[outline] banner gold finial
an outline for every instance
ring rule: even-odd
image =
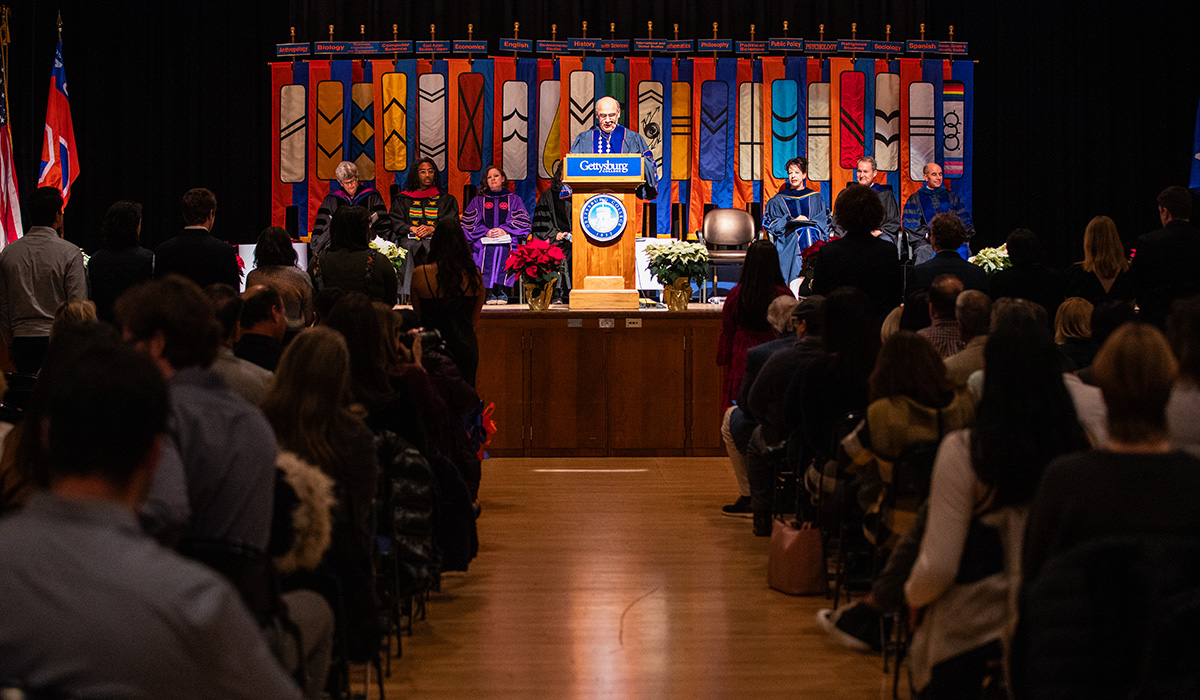
[[[856,39],[857,29],[857,23],[852,23],[852,39]]]
[[[751,23],[750,28],[750,40],[753,41],[755,40],[755,25]]]
[[[889,24],[886,27],[885,41],[890,41],[891,25]]]
[[[468,27],[468,40],[474,39],[473,38],[473,24],[469,22]]]
[[[520,26],[519,22],[514,22],[514,38],[519,38],[519,26]]]
[[[949,41],[953,42],[954,40],[954,25],[950,25],[949,28]]]
[[[552,24],[552,40],[556,40],[557,30],[557,24]]]
[[[328,25],[329,37],[329,39],[332,43],[334,36],[334,26],[335,25],[332,24]]]
[[[678,37],[679,31],[679,25],[680,24],[676,23],[673,25],[674,29],[674,37],[677,41],[679,37],[679,35]]]
[[[820,23],[819,28],[819,36],[820,40],[824,41],[825,25]]]
[[[295,43],[295,27],[293,26],[291,27],[290,28],[290,43]]]
[[[920,26],[920,37],[923,41],[925,38],[925,27],[926,27],[925,23],[921,23]]]

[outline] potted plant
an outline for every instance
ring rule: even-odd
[[[1006,244],[996,247],[981,249],[974,255],[969,258],[968,261],[983,268],[989,275],[1001,270],[1011,267],[1011,261],[1007,254]]]
[[[394,243],[377,236],[373,240],[369,242],[369,247],[379,252],[383,255],[396,267],[399,272],[402,268],[408,251]]]
[[[668,308],[673,311],[681,311],[686,309],[691,297],[691,278],[703,279],[707,276],[709,258],[707,248],[699,243],[672,240],[664,243],[650,243],[645,248],[649,261],[649,269],[659,283],[663,284],[665,301]]]
[[[518,276],[524,287],[530,311],[543,311],[548,309],[555,281],[558,277],[565,257],[561,250],[547,241],[531,237],[528,241],[518,246],[510,252],[505,264],[506,272]]]

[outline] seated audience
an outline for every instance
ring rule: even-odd
[[[139,245],[142,221],[142,204],[134,202],[120,201],[110,206],[100,227],[104,246],[91,256],[87,265],[87,272],[92,298],[96,303],[98,318],[109,323],[113,322],[113,303],[127,289],[151,278],[153,273],[153,252]]]
[[[244,301],[233,287],[219,283],[211,285],[203,290],[212,307],[217,321],[221,329],[220,344],[210,369],[222,376],[230,389],[251,404],[259,405],[274,377],[271,371],[235,355],[233,347],[237,338]]]
[[[140,531],[136,517],[142,497],[153,479],[169,411],[166,384],[151,360],[112,339],[92,345],[88,353],[76,353],[70,364],[53,369],[41,439],[47,467],[48,489],[38,492],[22,512],[0,522],[0,620],[0,678],[20,680],[26,690],[61,697],[232,698],[300,698],[300,690],[272,656],[262,633],[234,589],[217,574],[164,548]]]
[[[474,387],[479,359],[478,343],[475,332],[487,291],[478,268],[474,265],[469,246],[460,226],[454,221],[438,221],[436,233],[429,244],[427,259],[416,262],[411,288],[411,303],[425,328],[438,330],[445,344],[445,348],[466,381]]]
[[[1168,337],[1179,365],[1179,376],[1173,388],[1167,408],[1167,412],[1170,440],[1173,448],[1186,450],[1200,457],[1200,381],[1200,296],[1176,301],[1167,324]]]
[[[243,303],[239,323],[239,338],[233,346],[233,351],[236,356],[273,372],[283,351],[283,339],[287,330],[287,326],[282,299],[278,291],[271,287],[257,285],[247,289],[242,295]]]
[[[1099,347],[1093,342],[1090,325],[1093,308],[1091,303],[1081,298],[1073,297],[1067,299],[1061,304],[1055,317],[1055,342],[1058,347],[1074,364],[1076,370],[1088,367]]]
[[[869,187],[852,183],[838,195],[834,211],[834,217],[839,228],[845,232],[844,236],[831,241],[817,252],[811,275],[813,293],[826,295],[842,286],[856,287],[866,293],[871,302],[872,311],[881,320],[902,300],[903,284],[903,270],[897,256],[895,243],[874,236],[872,232],[878,230],[884,217],[884,208],[878,195]]]
[[[974,401],[965,388],[956,388],[948,376],[940,357],[929,342],[911,331],[899,331],[884,342],[870,380],[871,400],[864,419],[854,431],[841,441],[845,471],[856,481],[858,505],[862,508],[864,534],[869,542],[889,550],[895,548],[917,520],[916,504],[896,503],[891,492],[896,463],[906,449],[924,443],[936,444],[947,433],[969,427],[974,421]],[[863,651],[880,649],[880,614],[895,610],[881,605],[889,597],[883,590],[903,583],[902,579],[877,577],[868,596],[853,606],[837,610],[825,609],[818,612],[817,619],[822,628],[846,645]]]
[[[313,316],[313,284],[310,276],[296,266],[298,257],[291,238],[282,227],[272,226],[264,230],[259,236],[255,249],[255,268],[245,275],[247,289],[257,285],[264,285],[275,289],[283,299],[288,332],[284,344],[302,329],[312,324]]]
[[[967,231],[958,217],[948,213],[935,215],[931,223],[929,236],[935,253],[932,258],[913,267],[909,273],[906,288],[907,294],[929,288],[937,277],[946,274],[951,274],[959,278],[965,288],[988,292],[988,279],[983,269],[963,259],[958,252],[967,239]]]
[[[919,331],[930,326],[932,322],[929,311],[929,294],[927,288],[909,293],[901,307],[901,312],[898,322],[898,330]]]
[[[930,326],[916,332],[931,342],[942,358],[947,358],[963,350],[965,345],[960,326],[956,317],[956,304],[958,296],[963,290],[963,284],[957,277],[948,274],[938,276],[928,290],[929,298],[928,308],[932,322]]]
[[[905,585],[905,596],[917,623],[909,651],[913,685],[922,698],[980,698],[988,670],[1000,657],[1013,616],[1013,587],[1020,584],[1019,559],[1026,509],[1045,467],[1053,458],[1085,448],[1087,441],[1061,377],[1060,359],[1045,328],[1026,324],[998,329],[987,339],[985,386],[973,429],[953,432],[943,440],[934,464],[927,523],[915,563]]]
[[[51,328],[50,337],[52,343],[56,336],[60,335],[64,328],[97,321],[98,317],[96,304],[92,300],[72,299],[61,303],[55,312]]]
[[[746,367],[740,389],[737,404],[726,409],[722,422],[721,433],[739,488],[739,499],[734,503],[723,507],[723,513],[732,516],[749,517],[751,512],[749,486],[746,479],[745,452],[750,435],[759,422],[750,409],[748,397],[752,386],[765,364],[774,354],[794,345],[797,339],[792,312],[798,302],[793,296],[778,296],[771,302],[767,312],[768,322],[780,337],[751,349],[747,354]]]
[[[977,290],[966,290],[957,297],[955,304],[955,315],[960,328],[961,339],[965,344],[964,349],[944,359],[948,377],[957,386],[966,386],[968,379],[972,373],[983,368],[984,348],[991,322],[992,303],[987,295]]]
[[[394,306],[396,302],[399,279],[395,265],[383,254],[370,248],[370,220],[366,209],[358,206],[341,206],[333,214],[329,247],[315,256],[310,265],[310,272],[314,281],[314,289],[319,291],[333,286],[348,292],[361,292],[376,300]]]
[[[1129,260],[1114,221],[1106,216],[1096,216],[1087,224],[1083,240],[1084,260],[1073,265],[1066,272],[1065,297],[1082,297],[1097,306],[1106,301],[1117,301],[1132,302],[1135,296]]]
[[[1126,324],[1112,334],[1096,356],[1094,375],[1108,409],[1109,448],[1060,457],[1047,467],[1030,508],[1022,561],[1023,588],[1020,625],[1012,658],[1012,674],[1017,697],[1186,697],[1196,685],[1194,628],[1188,623],[1194,615],[1200,516],[1193,499],[1200,487],[1200,459],[1172,448],[1166,409],[1177,375],[1177,363],[1160,331],[1147,324]]]
[[[1133,305],[1129,302],[1117,300],[1109,300],[1093,307],[1090,323],[1092,344],[1098,349],[1115,330],[1124,324],[1137,321],[1138,317]],[[1078,377],[1086,384],[1093,385],[1092,369],[1090,365],[1077,371]]]
[[[716,364],[724,369],[721,399],[722,412],[732,405],[737,398],[745,368],[746,353],[755,346],[774,339],[775,335],[767,320],[766,313],[771,301],[780,295],[791,295],[783,279],[775,246],[767,241],[755,241],[749,245],[739,281],[727,296],[722,312],[722,329],[718,340]]]
[[[320,592],[338,614],[337,625],[355,659],[369,658],[379,643],[378,606],[372,586],[371,555],[373,544],[374,505],[379,477],[372,432],[360,418],[361,407],[350,403],[350,354],[342,334],[320,326],[302,333],[286,349],[267,395],[262,401],[262,411],[274,429],[279,446],[320,469],[334,481],[333,531],[330,546],[314,573],[294,573],[286,583],[287,587],[304,587]]]
[[[1065,280],[1060,272],[1044,264],[1041,246],[1038,238],[1030,229],[1015,229],[1006,239],[1006,247],[1012,267],[994,273],[988,281],[990,294],[993,299],[1006,297],[1027,299],[1039,304],[1046,310],[1048,318],[1053,319],[1055,312],[1064,299]]]

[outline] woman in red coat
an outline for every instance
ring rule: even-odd
[[[778,254],[773,244],[760,239],[749,246],[738,283],[727,296],[722,313],[722,327],[717,350],[717,365],[726,369],[722,389],[722,414],[736,400],[744,373],[748,350],[761,343],[775,339],[776,333],[767,320],[767,310],[772,300],[781,295],[791,295],[780,270]]]

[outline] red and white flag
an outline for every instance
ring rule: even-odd
[[[38,187],[49,186],[58,188],[63,195],[64,207],[69,199],[71,186],[78,175],[79,169],[64,67],[62,57],[62,43],[60,38],[57,47],[48,102]]]
[[[3,71],[0,71],[0,248],[16,240],[23,232],[12,148],[11,135],[8,116],[7,94]]]

